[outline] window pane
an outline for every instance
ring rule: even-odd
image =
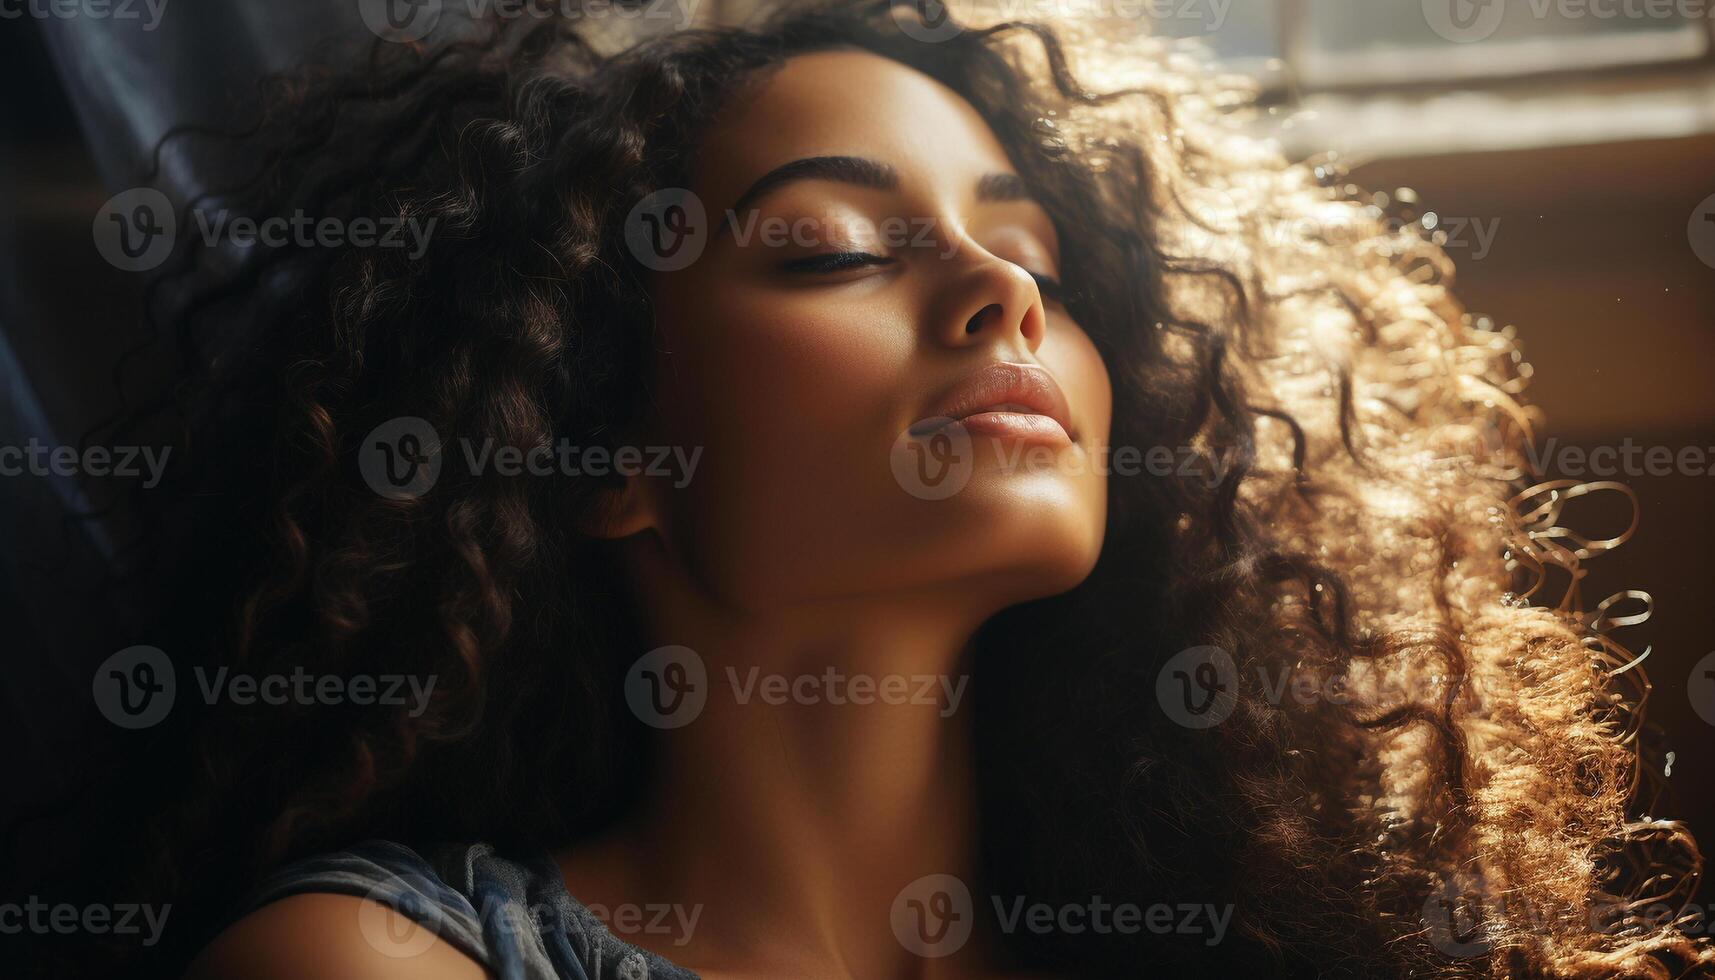
[[[1301,76],[1310,85],[1442,81],[1678,61],[1702,56],[1709,43],[1704,23],[1689,14],[1711,0],[1394,0],[1302,0],[1307,25]]]
[[[1686,15],[1698,0],[1427,0],[1423,2],[1360,0],[1312,0],[1305,4],[1314,47],[1329,51],[1352,51],[1448,45],[1452,43],[1525,41],[1549,38],[1658,33],[1697,32],[1701,26]]]
[[[1182,38],[1197,38],[1207,42],[1219,58],[1237,62],[1267,59],[1279,56],[1278,0],[1201,0],[1131,0],[1137,9],[1148,12],[1147,27],[1150,32],[1159,36]],[[1127,0],[1111,0],[1116,10],[1127,6]]]

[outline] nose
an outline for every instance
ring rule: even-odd
[[[1047,318],[1040,291],[1033,277],[1023,268],[983,251],[980,247],[968,243],[960,250],[969,261],[949,260],[960,266],[953,285],[948,291],[946,312],[936,320],[938,341],[947,347],[965,347],[977,345],[1013,344],[1034,355],[1045,337]]]

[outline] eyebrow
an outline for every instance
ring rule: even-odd
[[[740,197],[731,210],[736,213],[765,195],[785,185],[804,180],[829,180],[881,190],[895,190],[900,182],[897,170],[890,165],[864,157],[848,156],[819,156],[795,160],[776,167],[758,178]]]
[[[869,158],[849,155],[829,155],[797,159],[776,167],[759,177],[737,200],[722,223],[722,231],[731,226],[732,217],[771,192],[789,184],[805,180],[828,180],[881,190],[896,190],[900,183],[899,173],[892,165]],[[1015,173],[994,172],[980,177],[976,189],[977,199],[982,202],[1006,202],[1032,199],[1024,180]]]

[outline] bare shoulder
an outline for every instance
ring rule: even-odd
[[[418,924],[376,901],[349,895],[316,893],[291,896],[258,909],[226,929],[200,954],[183,980],[298,980],[305,977],[334,980],[487,980],[489,974],[474,960]]]

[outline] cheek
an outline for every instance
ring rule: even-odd
[[[841,589],[875,573],[864,563],[865,542],[886,520],[886,504],[899,494],[888,463],[902,379],[909,377],[916,344],[915,325],[908,311],[829,292],[763,295],[728,289],[662,300],[657,437],[665,443],[704,451],[693,481],[681,489],[664,488],[664,529],[695,575],[737,603],[773,601],[813,582],[818,589]],[[796,567],[798,560],[822,566]]]
[[[1082,439],[1086,444],[1095,446],[1106,445],[1111,431],[1113,404],[1111,381],[1104,361],[1094,342],[1082,331],[1063,317],[1054,317],[1051,321],[1047,338],[1038,352],[1039,359],[1060,381],[1080,425]]]
[[[661,418],[670,429],[772,470],[774,462],[819,455],[818,448],[830,449],[890,418],[900,381],[909,370],[915,342],[910,316],[872,304],[854,303],[817,294],[747,296],[730,292],[699,306],[680,305],[663,331]]]

